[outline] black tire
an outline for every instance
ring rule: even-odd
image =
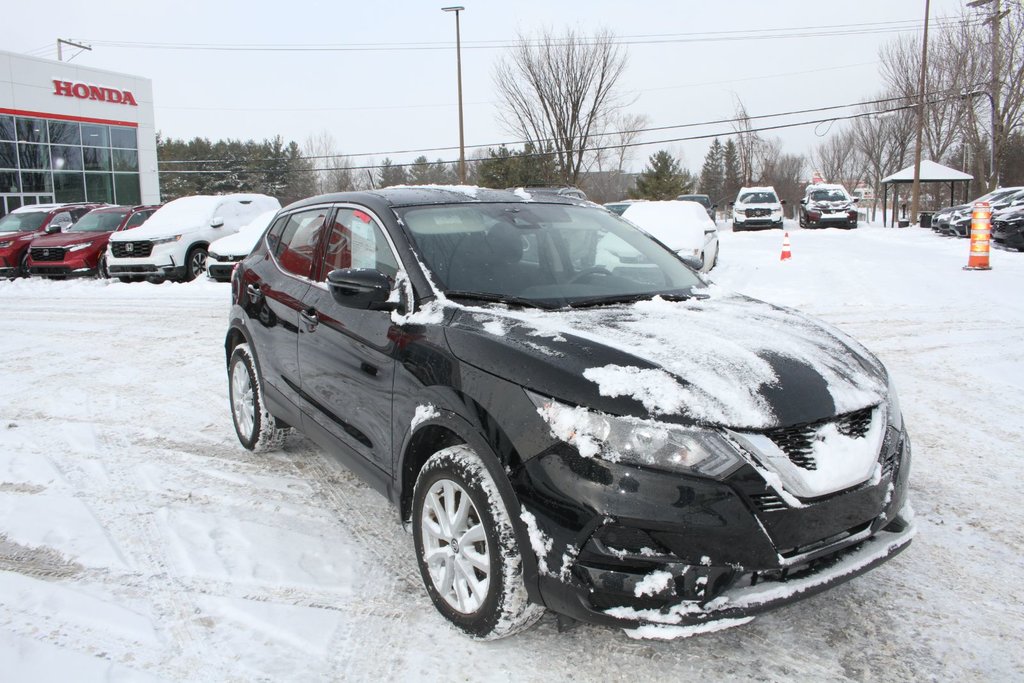
[[[185,281],[191,281],[198,277],[206,272],[206,263],[208,255],[207,248],[200,246],[194,246],[187,252],[185,264]]]
[[[254,452],[262,452],[279,448],[287,435],[289,429],[280,427],[274,417],[266,410],[261,382],[251,350],[247,343],[237,345],[232,352],[228,368],[229,398],[233,422],[237,436],[242,446]]]
[[[134,280],[131,277],[127,276],[118,276],[118,280],[123,283],[130,283]]]
[[[26,249],[20,261],[18,274],[17,277],[29,278],[31,274],[28,263],[29,253]]]
[[[417,561],[427,593],[440,613],[453,624],[474,638],[488,640],[506,637],[528,628],[540,618],[545,608],[529,603],[523,579],[523,561],[508,511],[493,479],[478,455],[468,445],[457,445],[438,451],[424,465],[418,475],[413,494],[413,530]],[[447,516],[448,509],[456,510],[454,519]],[[435,559],[428,562],[428,553]],[[485,588],[478,586],[486,580]]]
[[[96,278],[101,279],[108,279],[110,276],[107,267],[107,261],[105,255],[101,255],[97,262]],[[123,277],[121,281],[124,281]]]

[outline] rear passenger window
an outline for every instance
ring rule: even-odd
[[[392,279],[396,278],[399,268],[398,263],[381,228],[373,218],[363,211],[357,209],[343,208],[337,211],[331,228],[321,280],[325,280],[330,271],[343,268],[374,269],[382,272]]]
[[[134,214],[130,217],[123,229],[128,229],[139,226],[147,220],[151,213],[151,212],[142,211]]]
[[[327,212],[326,208],[292,213],[284,219],[283,223],[276,224],[268,240],[279,265],[288,272],[297,276],[307,278],[311,277],[314,253],[322,231]]]

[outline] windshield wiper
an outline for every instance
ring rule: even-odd
[[[583,299],[568,303],[568,307],[573,308],[579,308],[634,303],[659,297],[667,301],[685,301],[693,298],[693,295],[685,294],[643,293],[644,294],[613,295]]]
[[[493,303],[501,303],[510,305],[543,309],[549,310],[557,307],[552,304],[547,304],[534,300],[516,296],[491,293],[459,290],[448,290],[444,294],[450,298],[456,298]]]

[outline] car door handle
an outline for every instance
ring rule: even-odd
[[[300,311],[300,316],[306,324],[307,328],[307,331],[313,331],[319,323],[318,315],[314,309],[308,309]]]
[[[254,284],[249,284],[247,287],[247,291],[250,301],[255,304],[262,297],[262,293]]]

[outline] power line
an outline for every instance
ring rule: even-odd
[[[859,106],[878,105],[905,99],[905,97],[899,96],[857,102],[743,117],[737,117],[697,122],[613,131],[591,134],[597,138],[625,134],[633,134],[734,123],[744,120],[757,120],[836,110]],[[351,158],[356,157],[374,157],[431,152],[439,152],[457,150],[458,146],[438,147],[344,154],[303,156],[304,159],[335,159],[341,157]],[[498,142],[466,145],[467,148],[491,148],[523,144],[528,141],[506,141]],[[230,163],[222,159],[203,159],[201,160],[169,160],[161,163],[167,164],[172,163],[188,164],[203,163]],[[544,144],[554,142],[553,138],[527,142]],[[937,94],[941,91],[927,95]]]
[[[838,121],[855,119],[883,115],[914,108],[917,104],[909,104],[891,108],[811,120],[750,128],[738,131],[721,132],[656,140],[627,143],[589,148],[588,152],[604,151],[709,139],[713,138],[785,129]],[[267,170],[251,169],[224,169],[206,170],[160,171],[161,173],[180,175],[202,174],[255,173],[314,173],[328,171],[346,171],[373,170],[386,167],[380,164],[323,168]],[[454,164],[458,160],[439,160],[434,162],[393,164],[386,166],[392,168],[405,168],[425,165],[429,166]],[[522,153],[516,158],[531,158],[551,156],[552,153]],[[933,104],[960,98],[960,93],[945,98],[929,100],[926,104]],[[466,159],[467,163],[479,163],[489,159]]]
[[[915,32],[920,29],[922,22],[917,20],[884,22],[863,22],[825,26],[809,29],[805,26],[774,29],[753,29],[729,31],[664,34],[644,34],[616,37],[608,41],[598,37],[586,37],[576,40],[578,44],[610,43],[617,45],[644,45],[694,43],[846,36]],[[368,43],[334,44],[271,44],[267,43],[239,44],[130,41],[113,41],[94,39],[81,39],[96,46],[115,48],[196,51],[247,52],[359,52],[452,50],[455,46],[450,42]],[[464,41],[462,49],[505,49],[513,47],[546,45],[565,46],[567,41],[555,38],[550,41],[508,39],[487,41]],[[961,23],[959,18],[938,21],[938,25],[955,25]]]

